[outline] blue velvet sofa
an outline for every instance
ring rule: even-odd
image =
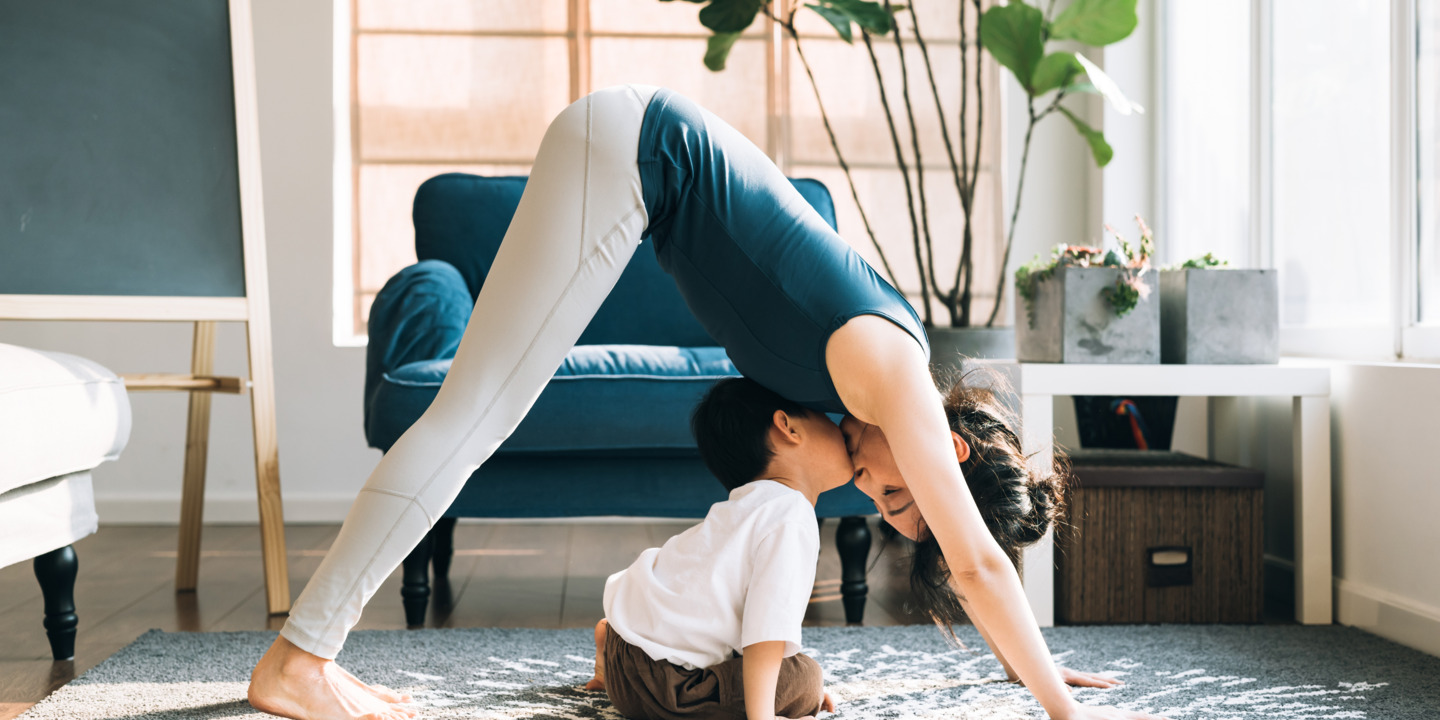
[[[638,249],[619,282],[517,430],[472,477],[439,523],[405,561],[402,592],[409,625],[422,626],[431,592],[428,569],[433,566],[436,585],[447,590],[454,521],[457,517],[532,518],[620,515],[643,517],[699,518],[727,493],[700,461],[687,421],[694,404],[717,379],[738,374],[726,355],[690,313],[672,280],[661,270],[648,240]],[[418,261],[390,279],[376,297],[370,313],[364,405],[368,444],[386,452],[429,406],[447,372],[480,289],[521,196],[527,178],[446,174],[429,179],[418,190],[412,207]],[[842,561],[842,595],[848,622],[861,622],[866,592],[865,565],[872,539],[863,516],[875,512],[873,504],[850,484],[820,496],[818,518],[841,518],[836,540]],[[828,189],[816,180],[791,181],[833,227],[835,210]]]

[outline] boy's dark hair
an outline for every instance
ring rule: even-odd
[[[703,462],[729,492],[759,478],[774,456],[774,451],[767,439],[775,410],[780,410],[793,417],[809,416],[809,410],[747,378],[735,377],[722,379],[713,386],[696,406],[691,417],[691,429]]]

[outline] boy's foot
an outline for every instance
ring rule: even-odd
[[[603,655],[608,626],[607,620],[603,619],[595,627],[594,637],[596,650],[595,676],[583,688],[587,690],[605,690],[603,671],[604,659]]]
[[[248,694],[249,703],[258,710],[293,720],[407,720],[416,716],[416,710],[400,706],[410,698],[380,686],[370,686],[360,681],[333,662],[303,651],[282,636],[278,638],[262,658],[252,673]]]

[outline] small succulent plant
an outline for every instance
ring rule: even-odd
[[[1039,255],[1016,270],[1015,281],[1017,292],[1025,302],[1027,318],[1031,329],[1035,327],[1034,302],[1040,283],[1052,277],[1056,269],[1062,267],[1110,267],[1122,270],[1114,286],[1105,288],[1103,295],[1119,317],[1123,317],[1136,308],[1140,300],[1148,296],[1152,290],[1143,277],[1151,267],[1150,261],[1155,251],[1153,232],[1138,213],[1135,218],[1140,231],[1139,241],[1133,245],[1108,224],[1104,228],[1116,238],[1120,250],[1106,251],[1099,247],[1059,244],[1053,249],[1049,260],[1042,260]]]

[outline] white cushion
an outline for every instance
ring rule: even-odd
[[[0,459],[0,493],[46,479],[90,469],[107,460],[116,459],[128,441],[131,424],[131,411],[124,385],[112,372],[95,362],[76,356],[0,344]]]
[[[99,523],[94,504],[91,475],[88,470],[34,483],[0,494],[0,568],[73,543],[95,532]]]

